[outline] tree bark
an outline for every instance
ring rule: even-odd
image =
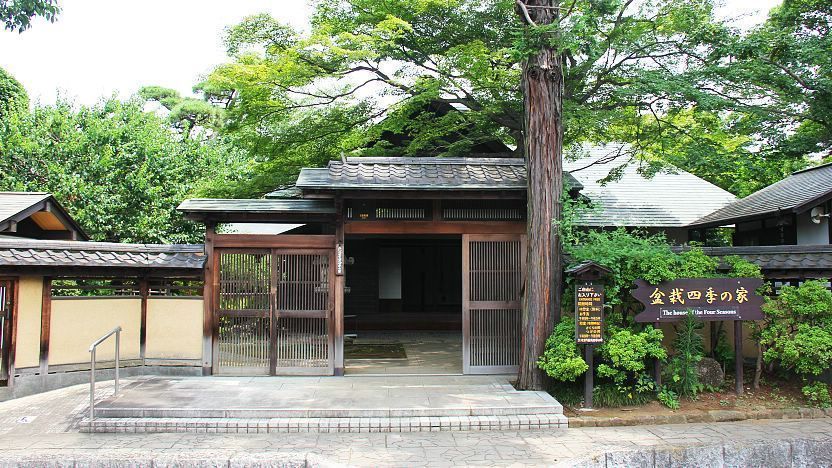
[[[524,98],[524,150],[527,167],[528,222],[527,257],[523,301],[523,335],[518,383],[520,389],[543,390],[546,386],[546,376],[537,366],[537,359],[543,354],[545,342],[560,314],[562,273],[560,240],[556,223],[560,218],[562,185],[563,97],[563,74],[561,58],[551,47],[544,47],[523,62],[521,86]],[[525,0],[526,9],[518,1],[518,12],[522,21],[531,27],[550,24],[557,20],[557,0]]]

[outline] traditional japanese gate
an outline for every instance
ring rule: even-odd
[[[513,373],[518,371],[522,331],[521,326],[522,322],[520,297],[525,260],[522,235],[463,235],[463,372],[467,374]]]
[[[222,375],[267,375],[332,374],[334,366],[333,353],[334,268],[333,249],[217,249],[217,273],[219,277],[214,299],[215,309],[215,373]]]
[[[15,295],[15,281],[0,279],[0,386],[8,385],[10,376],[11,360],[11,353],[13,334],[13,315]]]

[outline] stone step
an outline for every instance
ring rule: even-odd
[[[544,414],[496,415],[486,416],[383,417],[356,417],[334,418],[303,417],[295,418],[157,418],[150,417],[132,418],[104,418],[92,420],[84,419],[79,424],[80,432],[111,433],[168,433],[175,432],[198,433],[261,433],[334,432],[350,433],[395,432],[476,431],[505,430],[530,430],[568,428],[568,419],[562,414]]]
[[[354,408],[224,408],[106,407],[102,405],[96,407],[96,418],[198,418],[202,419],[217,418],[250,419],[299,418],[391,418],[414,417],[488,416],[563,414],[563,407],[553,398],[550,403],[541,405],[481,406],[450,407]]]

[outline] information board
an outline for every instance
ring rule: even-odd
[[[595,344],[603,342],[604,294],[603,285],[596,283],[577,283],[575,291],[575,309],[576,331],[576,340],[577,344]]]
[[[635,317],[635,322],[651,322],[674,321],[684,318],[690,311],[700,320],[709,321],[734,320],[760,320],[764,318],[761,308],[764,299],[755,292],[763,283],[762,279],[750,278],[687,278],[665,282],[655,285],[639,280],[635,282],[637,289],[631,292],[634,297],[645,305],[645,310]]]

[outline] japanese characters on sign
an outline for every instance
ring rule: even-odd
[[[645,311],[635,317],[636,322],[654,322],[678,320],[691,311],[701,320],[759,320],[763,318],[761,307],[764,298],[754,293],[762,284],[762,280],[753,278],[700,278],[696,279],[681,279],[653,285],[641,280],[636,281],[637,289],[632,292],[633,296],[645,305]]]
[[[595,283],[576,283],[575,300],[576,337],[577,344],[595,344],[603,342],[603,318],[604,290],[602,285]]]
[[[336,275],[340,276],[344,275],[344,267],[345,263],[344,254],[344,244],[339,242],[336,246]]]

